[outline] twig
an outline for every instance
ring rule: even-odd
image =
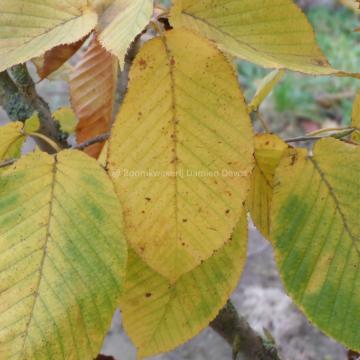
[[[266,133],[271,133],[271,132],[265,120],[260,112],[259,108],[255,113],[256,113],[257,116],[260,121],[262,126],[264,129]]]
[[[81,150],[83,150],[88,147],[94,144],[102,142],[107,140],[110,136],[110,132],[109,132],[102,134],[88,140],[82,143],[73,146],[72,149]]]
[[[3,168],[4,168],[13,164],[18,160],[16,159],[10,159],[5,161],[1,163],[0,164],[0,169]]]
[[[86,141],[77,145],[72,146],[71,149],[78,150],[83,150],[88,147],[94,144],[108,140],[110,136],[110,131],[106,133],[102,134]],[[0,163],[0,168],[4,168],[11,165],[15,163],[18,159],[10,159]],[[34,134],[29,134],[32,135]]]
[[[264,339],[254,331],[245,319],[239,316],[233,304],[229,301],[227,303],[210,325],[214,330],[218,333],[232,346],[233,352],[233,359],[237,358],[238,354],[242,354],[247,360],[280,360],[280,358],[275,344],[270,341]]]
[[[32,109],[38,112],[40,121],[40,127],[39,132],[54,141],[62,148],[66,148],[67,146],[66,138],[61,131],[57,122],[53,119],[49,105],[45,102],[43,98],[39,96],[36,90],[35,84],[28,71],[26,65],[15,65],[10,71],[17,89]],[[55,150],[47,144],[42,146],[44,150],[52,154]]]
[[[111,356],[108,356],[100,354],[95,360],[115,360],[115,358]]]
[[[300,136],[302,137],[297,137],[284,140],[287,143],[297,142],[308,141],[314,141],[319,140],[324,138],[324,136]]]

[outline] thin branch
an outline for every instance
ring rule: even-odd
[[[10,159],[5,161],[1,163],[0,164],[0,169],[3,168],[4,168],[13,164],[18,160],[16,159]]]
[[[28,104],[33,110],[38,112],[40,121],[40,127],[39,132],[54,141],[62,148],[66,148],[67,146],[66,138],[61,131],[57,122],[53,118],[48,103],[40,96],[39,96],[36,90],[35,84],[28,71],[26,65],[22,64],[23,65],[16,65],[10,69],[10,73],[18,90]],[[54,149],[50,147],[47,144],[42,146],[44,150],[50,153],[54,153]]]
[[[271,133],[271,132],[265,120],[260,112],[259,108],[256,112],[255,112],[262,126],[266,133]]]
[[[97,143],[103,142],[109,139],[110,135],[110,131],[106,133],[102,134],[88,140],[82,143],[73,146],[72,149],[81,150],[83,150],[88,147]]]
[[[239,354],[243,355],[246,360],[280,360],[280,358],[276,346],[272,341],[264,339],[257,333],[255,332],[244,318],[239,316],[233,304],[229,300],[228,302],[213,321],[210,326],[229,343],[233,350],[233,359],[236,359]]]
[[[77,145],[72,146],[71,149],[78,150],[83,150],[88,147],[94,144],[98,143],[103,142],[109,139],[110,135],[110,132],[108,132],[97,136]],[[10,159],[0,163],[0,168],[4,168],[13,164],[20,159]],[[29,134],[32,136],[35,134]]]
[[[302,137],[297,137],[284,140],[287,143],[299,142],[306,141],[314,141],[319,140],[324,138],[324,136],[300,136]]]

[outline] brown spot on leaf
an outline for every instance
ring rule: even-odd
[[[296,161],[298,156],[297,157],[297,153],[295,153],[291,155],[291,164],[289,165],[293,166],[294,165]]]
[[[147,65],[147,63],[142,57],[139,61],[139,63],[141,70],[142,70],[146,69]]]

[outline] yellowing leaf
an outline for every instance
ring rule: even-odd
[[[25,140],[25,137],[23,133],[23,124],[20,122],[12,122],[0,127],[0,161],[12,159],[19,157],[21,152],[21,148]]]
[[[74,43],[62,45],[57,46],[47,51],[41,58],[32,59],[37,69],[38,74],[41,79],[47,78],[50,74],[52,74],[65,64],[80,48],[86,39],[84,38]]]
[[[52,114],[54,118],[60,125],[61,130],[69,134],[73,133],[75,131],[76,125],[78,121],[76,115],[72,109],[70,108],[61,108],[56,111]]]
[[[153,0],[115,0],[111,6],[106,11],[103,17],[107,16],[107,11],[110,15],[116,12],[116,16],[113,18],[111,23],[104,29],[99,38],[102,45],[113,54],[119,58],[120,66],[123,70],[126,54],[130,45],[135,38],[146,26],[150,21],[153,11]]]
[[[251,186],[247,201],[247,206],[253,221],[257,228],[265,237],[269,239],[270,227],[270,223],[271,205],[273,193],[273,180],[275,172],[284,152],[288,147],[288,145],[275,135],[267,134],[255,135],[255,164],[256,164],[251,177]]]
[[[310,74],[325,75],[337,73],[341,75],[346,75],[332,68],[318,47],[312,27],[300,9],[290,0],[257,0],[245,1],[223,0],[203,0],[199,1],[187,0],[175,0],[171,15],[171,23],[176,27],[184,26],[216,42],[222,50],[241,58],[269,68],[285,68]]]
[[[315,323],[321,330],[349,348],[360,351],[360,291],[358,286],[360,279],[360,147],[331,138],[319,141],[315,146],[313,157],[309,157],[305,149],[289,149],[287,154],[281,162],[276,173],[272,212],[271,236],[276,248],[276,259],[286,288],[294,300],[303,310],[309,319]]]
[[[118,65],[116,57],[112,55],[104,49],[95,37],[81,60],[77,65],[71,77],[70,83],[71,101],[79,120],[76,130],[77,139],[79,143],[83,142],[98,135],[108,132],[111,128],[113,111],[117,81]],[[89,146],[85,151],[90,155],[97,158],[102,150],[103,142]]]
[[[358,93],[355,99],[353,104],[352,117],[352,122],[351,126],[356,129],[352,136],[352,140],[360,143],[360,93]]]
[[[260,106],[265,99],[271,92],[278,82],[283,78],[286,73],[285,70],[275,70],[271,72],[261,81],[261,82],[254,96],[249,105],[249,112],[257,111]]]
[[[0,72],[16,64],[25,62],[35,57],[40,56],[54,47],[64,44],[72,43],[80,39],[90,32],[97,25],[97,14],[93,11],[87,8],[87,0],[58,1],[58,0],[35,1],[31,0],[0,0]]]
[[[109,170],[124,208],[128,239],[139,256],[154,269],[171,280],[175,280],[182,274],[191,270],[213,254],[214,250],[221,248],[232,233],[242,211],[242,205],[249,187],[249,175],[253,166],[253,155],[252,133],[248,113],[233,69],[222,54],[208,41],[186,30],[170,31],[148,42],[140,51],[131,68],[129,89],[114,126],[109,148]]]
[[[125,329],[138,349],[138,357],[144,357],[168,351],[182,344],[203,330],[215,317],[226,302],[238,281],[246,259],[247,229],[246,217],[244,213],[234,232],[232,239],[212,257],[188,273],[181,276],[175,283],[171,283],[166,279],[152,270],[132,251],[130,251],[128,264],[124,295],[120,303]]]
[[[110,142],[106,141],[97,160],[98,160],[98,163],[105,168],[107,164],[108,152],[109,147],[109,143]]]
[[[99,351],[121,293],[125,267],[126,247],[122,232],[121,209],[111,182],[95,160],[78,151],[64,151],[53,157],[44,153],[37,152],[24,157],[0,175],[0,312],[1,316],[0,347],[0,358],[17,360],[48,359],[93,359]]]
[[[24,126],[24,131],[27,133],[33,133],[38,131],[40,127],[40,121],[38,113],[34,113],[30,118],[25,121]]]

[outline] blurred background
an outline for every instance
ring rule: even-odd
[[[262,334],[265,328],[275,339],[285,360],[348,360],[346,349],[325,336],[313,327],[293,304],[284,291],[276,269],[270,244],[251,225],[248,263],[232,299],[240,313],[245,316],[253,327]],[[360,86],[359,80],[347,78],[314,77],[288,72],[260,108],[260,112],[272,131],[284,137],[293,137],[325,127],[347,126],[350,122],[352,102]],[[360,34],[353,31],[360,26],[359,12],[343,5],[348,0],[298,0],[299,5],[304,9],[317,34],[318,43],[334,67],[347,71],[360,72]],[[206,329],[194,339],[171,353],[152,359],[171,360],[224,360],[231,359],[231,350],[223,340],[210,329]],[[136,358],[136,351],[122,329],[120,313],[116,313],[112,327],[104,342],[103,353],[112,356],[117,360],[132,360]],[[59,76],[55,76],[50,80],[45,80],[38,84],[38,91],[49,103],[53,111],[64,106],[69,106],[69,95],[66,71]],[[248,100],[252,98],[261,80],[269,71],[243,61],[238,61],[236,64],[241,85]],[[6,114],[0,109],[0,124],[8,121]],[[255,128],[260,129],[260,125],[255,122]],[[160,1],[166,5],[169,1]]]

